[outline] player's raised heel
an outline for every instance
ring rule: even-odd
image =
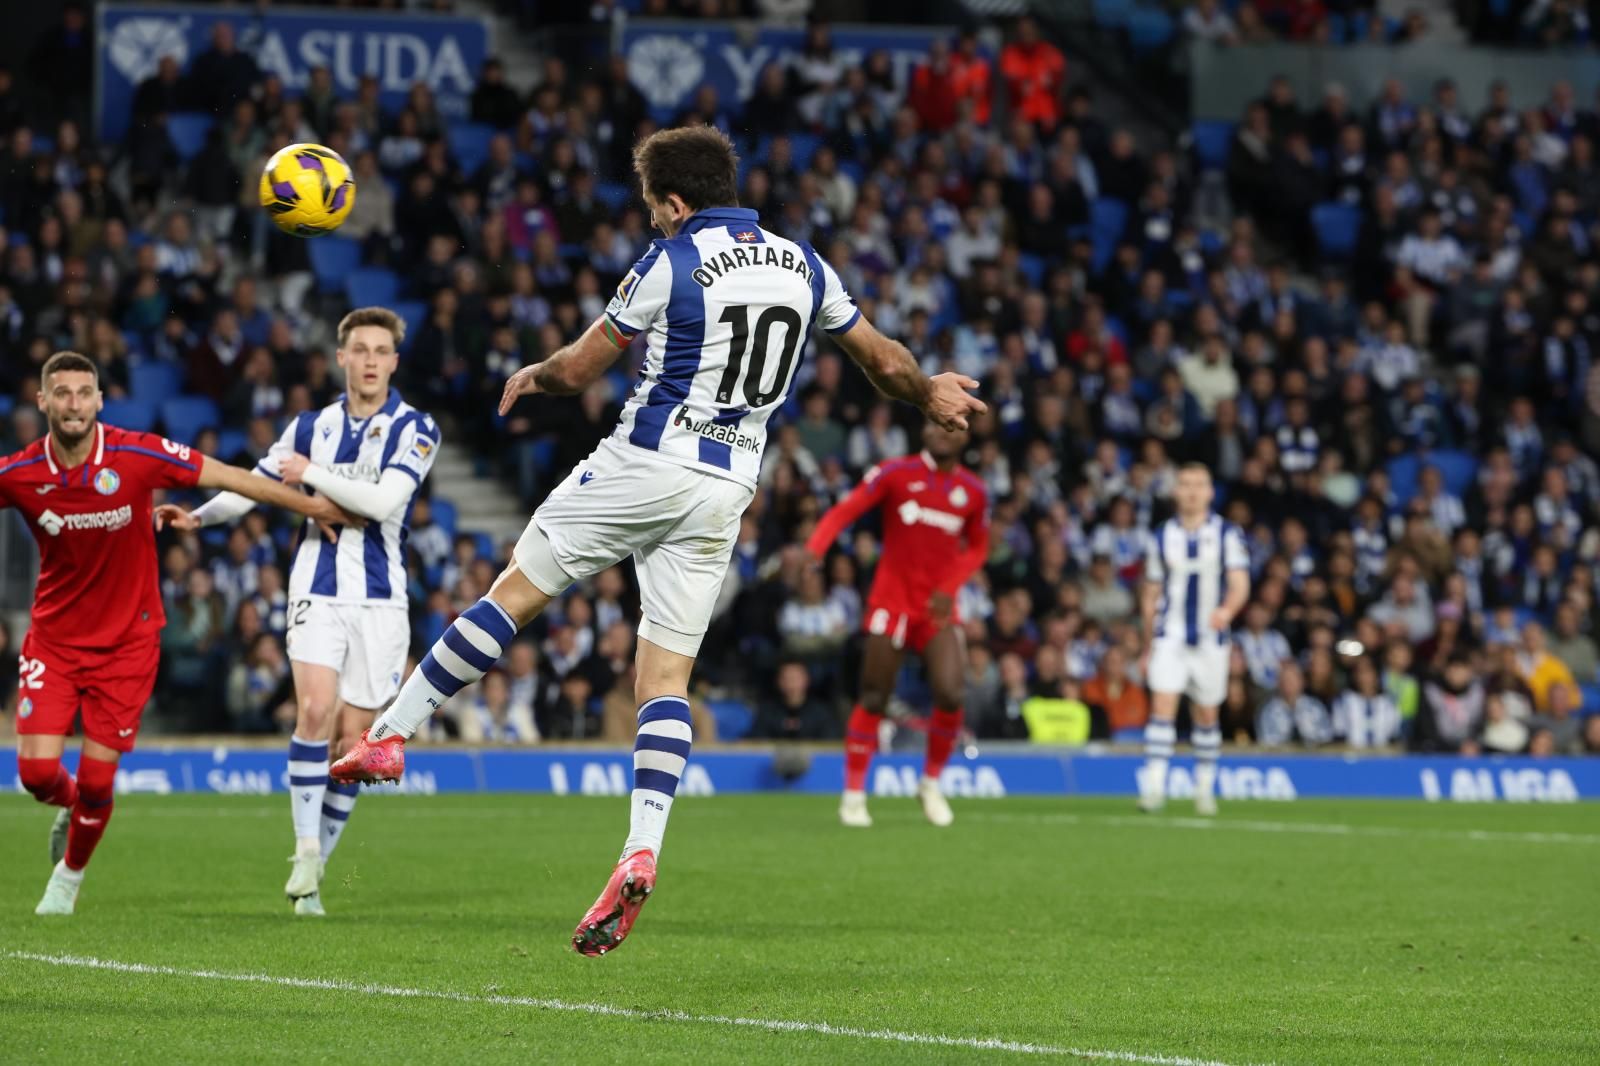
[[[310,895],[295,899],[293,913],[297,916],[308,916],[321,917],[325,916],[325,911],[321,902],[319,892],[315,892]]]
[[[865,792],[847,790],[842,794],[839,810],[839,819],[843,826],[853,828],[870,828],[873,822],[867,807]]]
[[[919,780],[918,794],[925,816],[931,824],[937,827],[948,827],[954,822],[954,814],[936,779],[924,777]]]
[[[75,913],[75,903],[81,885],[82,875],[65,872],[65,867],[59,863],[52,873],[40,902],[36,905],[35,914],[39,916],[69,916]]]
[[[647,850],[639,850],[624,858],[615,868],[604,890],[579,924],[572,937],[573,948],[579,953],[588,956],[600,956],[620,945],[629,932],[641,909],[653,891],[656,879],[655,855]]]
[[[329,775],[333,780],[344,783],[398,781],[404,773],[404,738],[394,735],[370,742],[365,730],[357,743],[341,758],[330,767]]]
[[[294,865],[285,886],[285,896],[291,900],[298,900],[316,895],[319,890],[322,873],[322,862],[320,854],[307,854],[292,856],[289,861]]]
[[[52,865],[60,863],[64,858],[66,853],[70,821],[70,809],[61,807],[54,821],[49,836],[49,852]]]

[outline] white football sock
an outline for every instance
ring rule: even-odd
[[[308,852],[313,848],[320,848],[320,814],[327,782],[329,762],[327,741],[307,741],[296,735],[291,737],[289,753],[288,770],[292,820],[297,842],[297,854]]]

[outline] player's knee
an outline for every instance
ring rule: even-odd
[[[958,687],[937,684],[932,687],[931,694],[933,710],[944,712],[951,712],[962,709],[964,692]]]
[[[53,793],[60,770],[60,758],[39,759],[35,758],[20,758],[18,762],[18,776],[23,788],[43,803]]]
[[[887,712],[890,694],[889,690],[868,685],[863,685],[859,695],[859,705],[870,714],[882,716]]]
[[[117,762],[96,759],[86,756],[80,760],[77,778],[80,802],[87,806],[102,806],[112,801],[117,767]]]
[[[300,698],[295,733],[308,741],[326,735],[328,725],[334,713],[333,700],[315,696],[305,696]]]

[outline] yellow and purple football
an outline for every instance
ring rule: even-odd
[[[356,188],[350,167],[342,157],[331,149],[318,144],[292,144],[276,152],[267,163],[260,180],[259,190],[260,202],[278,228],[290,235],[307,238],[322,236],[335,230],[346,220],[355,200]]]

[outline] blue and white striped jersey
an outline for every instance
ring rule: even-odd
[[[1227,644],[1229,633],[1211,628],[1210,615],[1221,605],[1226,593],[1226,572],[1233,570],[1249,571],[1249,552],[1241,529],[1212,513],[1191,533],[1175,518],[1168,520],[1150,534],[1145,561],[1145,580],[1162,584],[1162,590],[1155,621],[1154,641],[1191,647]]]
[[[440,434],[433,418],[405,403],[392,387],[383,408],[366,419],[351,419],[343,395],[322,410],[304,412],[294,418],[255,469],[260,473],[281,481],[281,461],[298,452],[338,476],[371,483],[380,481],[385,470],[397,468],[414,478],[419,488],[437,456]],[[289,577],[288,594],[293,600],[307,597],[353,604],[407,606],[404,552],[412,506],[408,505],[382,522],[368,522],[363,528],[341,527],[337,545],[329,543],[308,519],[302,531]]]
[[[771,415],[783,405],[815,324],[835,334],[850,329],[860,314],[835,272],[807,244],[793,242],[760,228],[754,210],[719,206],[693,213],[674,237],[657,240],[623,280],[605,311],[611,322],[627,338],[647,331],[648,349],[641,379],[624,408],[614,438],[678,463],[755,487]]]

